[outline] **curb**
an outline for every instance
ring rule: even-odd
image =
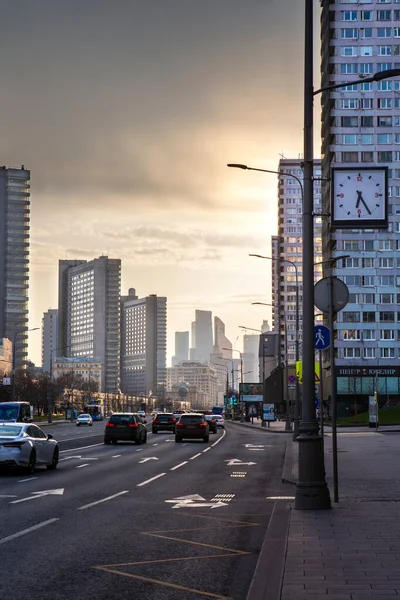
[[[286,442],[286,448],[285,453],[284,464],[282,474],[282,483],[288,483],[293,485],[297,485],[298,475],[298,443],[291,440]]]
[[[65,420],[60,420],[62,421],[56,420],[58,421],[53,421],[52,423],[44,422],[39,422],[33,421],[33,424],[37,425],[38,427],[51,426],[61,424],[73,424],[73,422]]]
[[[289,434],[293,436],[293,431],[278,430],[251,424],[243,423],[236,421],[229,421],[231,420],[225,422],[244,427],[256,429],[258,431],[262,431],[266,433],[280,434],[284,434],[288,435]]]
[[[261,550],[254,574],[246,600],[280,600],[286,557],[287,543],[289,531],[290,515],[290,503],[275,503],[270,520],[265,538]]]

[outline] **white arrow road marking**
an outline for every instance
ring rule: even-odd
[[[188,507],[198,508],[207,507],[212,509],[220,507],[227,506],[227,503],[219,501],[217,502],[206,502],[205,498],[199,495],[196,494],[187,496],[179,497],[172,500],[167,500],[164,502],[174,504],[171,508],[190,508]]]
[[[212,509],[219,508],[219,507],[228,506],[228,504],[223,502],[216,502],[218,503],[213,502],[207,503],[208,502],[205,502],[201,503],[178,503],[171,507],[174,509],[179,508],[199,508],[208,507]]]
[[[17,500],[10,502],[10,504],[14,504],[23,502],[43,497],[50,495],[62,495],[64,492],[64,488],[58,488],[60,489],[47,490],[36,492],[31,492],[31,495],[25,498],[18,500]]]
[[[0,540],[0,545],[17,538],[36,530],[43,527],[47,525],[55,522],[59,520],[58,518],[53,518],[48,520],[31,527],[11,535],[5,538],[1,539]]]
[[[156,460],[160,460],[156,457],[148,457],[146,458],[145,458],[139,461],[139,464],[146,463],[147,461]]]
[[[239,465],[254,465],[258,463],[252,462],[242,462],[241,460],[237,459],[229,459],[231,460],[227,460],[223,461],[228,463],[227,464],[228,466]]]

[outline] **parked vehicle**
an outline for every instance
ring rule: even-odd
[[[110,418],[108,423],[106,425],[104,435],[104,444],[117,444],[118,441],[132,441],[139,445],[147,442],[147,429],[140,416],[136,413],[114,413]]]
[[[56,469],[59,461],[59,450],[58,445],[51,434],[45,434],[40,428],[33,424],[23,423],[0,422],[0,467],[22,467],[26,469],[29,474],[34,474],[36,466],[45,466],[49,469]]]
[[[209,425],[206,420],[204,415],[197,413],[187,413],[182,415],[176,425],[175,442],[181,442],[185,438],[197,439],[200,438],[205,442],[209,442]]]

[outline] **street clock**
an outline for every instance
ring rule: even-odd
[[[388,189],[388,167],[372,167],[368,168],[355,167],[333,168],[331,179],[331,228],[377,228],[386,229],[388,225],[387,205]]]

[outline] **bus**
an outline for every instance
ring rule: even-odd
[[[32,422],[33,410],[29,402],[0,402],[0,422]]]
[[[93,420],[99,421],[104,419],[104,406],[101,404],[92,403],[90,404],[85,404],[85,408],[84,412],[90,414]]]
[[[218,405],[214,405],[212,408],[212,414],[217,415],[223,415],[224,407]]]

